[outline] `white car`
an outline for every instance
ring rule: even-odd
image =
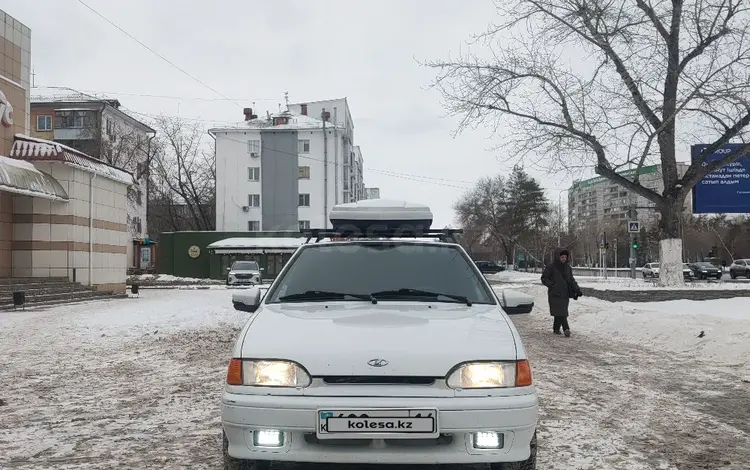
[[[263,270],[256,261],[235,261],[231,267],[227,268],[228,272],[227,273],[226,285],[251,285],[260,284],[261,280],[261,273]]]
[[[427,241],[387,237],[313,241],[299,248],[264,295],[258,286],[233,295],[237,309],[253,312],[238,337],[229,365],[221,405],[225,469],[262,469],[274,462],[293,462],[367,464],[490,464],[492,469],[535,469],[538,404],[530,363],[519,334],[490,285],[460,245],[445,239],[445,231],[420,232],[439,239]],[[530,296],[510,291],[502,296],[505,303],[528,312]],[[402,215],[429,208],[405,205]],[[373,212],[377,209],[372,200],[356,203]],[[361,216],[371,221],[383,218],[373,213]]]
[[[659,271],[660,267],[659,263],[647,263],[642,269],[642,274],[643,278],[651,277],[652,278],[659,278]]]

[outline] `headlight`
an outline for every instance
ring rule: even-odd
[[[531,373],[528,361],[514,361],[512,362],[503,362],[469,363],[461,366],[448,376],[447,383],[448,386],[455,389],[463,388],[468,389],[497,388],[502,388],[531,385]]]
[[[290,361],[264,361],[233,359],[231,360],[227,377],[227,383],[231,385],[239,385],[263,387],[306,387],[310,385],[311,379],[308,373],[299,365]]]

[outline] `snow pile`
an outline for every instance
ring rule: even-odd
[[[494,274],[486,274],[485,276],[488,281],[495,283],[522,284],[541,284],[541,273],[537,273],[517,271],[504,271]]]
[[[222,284],[224,281],[212,279],[206,279],[186,277],[180,277],[167,274],[144,274],[140,275],[128,276],[127,284],[131,285],[135,283],[146,286],[151,285],[184,285],[207,284]]]
[[[585,297],[571,303],[570,314],[571,330],[578,334],[593,335],[671,353],[687,361],[711,362],[715,365],[738,367],[750,377],[750,298],[743,297],[739,298],[695,301],[685,300],[645,303],[609,302],[589,297]],[[551,326],[546,291],[543,287],[535,287],[529,290],[535,297],[535,307],[531,315],[544,324],[539,326],[546,329]]]

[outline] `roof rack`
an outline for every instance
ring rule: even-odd
[[[313,229],[303,232],[303,237],[307,238],[305,244],[309,244],[313,238],[316,244],[325,238],[359,239],[364,238],[437,238],[439,241],[451,243],[459,243],[454,235],[463,233],[463,229],[440,229],[414,230],[395,229],[391,230],[369,230],[364,234],[353,231],[349,231],[325,229]]]

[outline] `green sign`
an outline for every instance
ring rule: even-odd
[[[607,178],[601,176],[582,181],[574,181],[571,189],[575,189],[593,186],[609,180]],[[638,172],[639,175],[654,173],[658,171],[658,165],[653,165],[651,166],[642,167]],[[616,173],[626,178],[630,179],[636,175],[636,169],[631,169],[622,171]]]

